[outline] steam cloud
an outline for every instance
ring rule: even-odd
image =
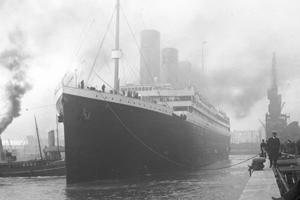
[[[196,65],[187,72],[181,67],[182,72],[180,74],[180,80],[184,80],[186,83],[189,82],[193,85],[196,90],[198,91],[214,105],[220,107],[218,106],[231,110],[233,114],[236,119],[242,119],[248,117],[254,105],[259,101],[264,98],[266,99],[267,89],[269,85],[270,69],[266,63],[266,67],[262,67],[246,72],[237,67],[225,68],[212,71],[204,76],[203,77],[203,73],[198,70]]]
[[[266,91],[268,83],[268,78],[266,78],[268,72],[265,69],[260,72],[255,73],[250,75],[248,74],[240,74],[236,68],[232,68],[230,69],[222,70],[215,73],[208,81],[208,94],[212,101],[217,105],[224,105],[228,106],[232,108],[234,112],[235,118],[240,119],[247,117],[253,106],[260,100],[266,96]]]
[[[20,116],[21,100],[23,96],[27,91],[31,89],[30,83],[26,79],[26,71],[28,67],[25,63],[25,61],[29,56],[25,52],[23,48],[25,41],[23,33],[19,30],[15,30],[15,31],[9,34],[8,38],[11,46],[9,49],[5,50],[0,53],[0,66],[3,68],[8,70],[11,74],[11,79],[6,83],[5,88],[5,98],[6,108],[0,108],[5,111],[0,117],[0,134],[2,133],[13,120],[13,119]]]

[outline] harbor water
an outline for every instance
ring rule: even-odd
[[[0,178],[0,199],[3,200],[54,200],[76,200],[117,199],[194,199],[217,200],[237,200],[242,192],[249,178],[247,166],[252,161],[248,161],[241,164],[228,168],[215,170],[199,170],[195,172],[191,172],[176,174],[151,175],[141,178],[121,180],[101,181],[90,183],[71,185],[66,185],[65,177],[46,177],[24,178]],[[210,169],[220,168],[238,163],[254,155],[231,155],[227,161],[220,161],[211,165],[206,167]]]

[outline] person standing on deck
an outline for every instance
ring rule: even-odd
[[[270,162],[270,169],[272,166],[277,167],[277,160],[279,156],[280,152],[279,153],[280,147],[280,141],[278,137],[277,139],[277,134],[276,132],[272,132],[273,137],[269,138],[267,142],[268,154]]]
[[[106,87],[104,83],[101,88],[103,93],[105,92],[105,89]]]

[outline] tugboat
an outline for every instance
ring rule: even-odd
[[[0,139],[0,150],[1,154],[0,158],[2,158],[0,164],[0,177],[22,177],[45,176],[62,176],[66,174],[65,165],[65,161],[60,159],[60,156],[54,159],[50,158],[43,158],[40,143],[38,128],[36,121],[35,117],[35,123],[38,142],[39,147],[40,159],[38,160],[16,161],[16,157],[11,155],[11,153],[7,151],[4,153],[2,145],[1,138]],[[59,152],[63,149],[57,149],[58,153],[55,155],[60,155]]]
[[[230,146],[230,121],[226,114],[218,110],[192,87],[187,87],[183,89],[178,89],[167,83],[160,83],[119,86],[118,70],[121,52],[119,48],[119,18],[120,2],[117,0],[116,7],[116,33],[115,48],[112,53],[115,64],[115,70],[114,87],[112,91],[106,92],[105,87],[100,91],[93,87],[87,85],[87,81],[82,80],[79,85],[63,84],[56,90],[57,108],[59,119],[64,125],[67,183],[72,183],[105,179],[115,179],[142,175],[168,172],[169,173],[181,170],[194,170],[206,164],[228,157]],[[148,52],[156,54],[160,52],[152,52],[148,47]]]
[[[66,172],[65,171],[65,162],[61,160],[56,161],[42,160],[31,160],[27,161],[19,161],[3,163],[0,163],[0,177],[25,177],[44,176],[64,176]]]

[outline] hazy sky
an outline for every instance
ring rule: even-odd
[[[215,103],[216,107],[222,108],[230,117],[232,122],[232,129],[256,129],[260,126],[258,119],[264,120],[268,102],[266,96],[266,91],[269,86],[269,79],[272,56],[272,52],[276,51],[280,91],[285,103],[284,112],[289,113],[292,120],[300,120],[300,103],[297,97],[300,91],[300,59],[298,55],[300,51],[300,1],[254,0],[245,1],[236,0],[121,0],[122,8],[121,18],[124,19],[124,12],[139,41],[139,32],[145,28],[158,29],[161,33],[161,47],[174,47],[178,49],[180,60],[188,60],[193,64],[195,71],[200,71],[202,42],[206,40],[205,49],[205,65],[207,81],[207,97]],[[55,127],[55,105],[54,90],[66,71],[71,71],[77,68],[78,78],[86,78],[86,73],[91,67],[96,54],[99,43],[103,36],[114,6],[113,0],[13,0],[0,0],[0,55],[16,50],[20,60],[20,68],[24,73],[22,85],[26,84],[30,85],[21,99],[21,109],[20,116],[16,118],[2,134],[3,138],[21,139],[25,136],[35,133],[33,114],[37,116],[38,123],[42,136],[46,137],[46,131]],[[139,66],[139,58],[138,51],[125,21],[121,20],[121,47],[124,53],[124,58],[121,62],[120,73],[121,83],[138,82]],[[111,83],[113,68],[110,56],[110,51],[113,47],[113,29],[111,29],[104,44],[104,48],[97,61],[97,70],[103,79]],[[14,82],[14,78],[20,71],[10,70],[0,61],[0,120],[9,108],[6,88],[8,83]],[[95,85],[103,85],[97,78],[93,78]]]

